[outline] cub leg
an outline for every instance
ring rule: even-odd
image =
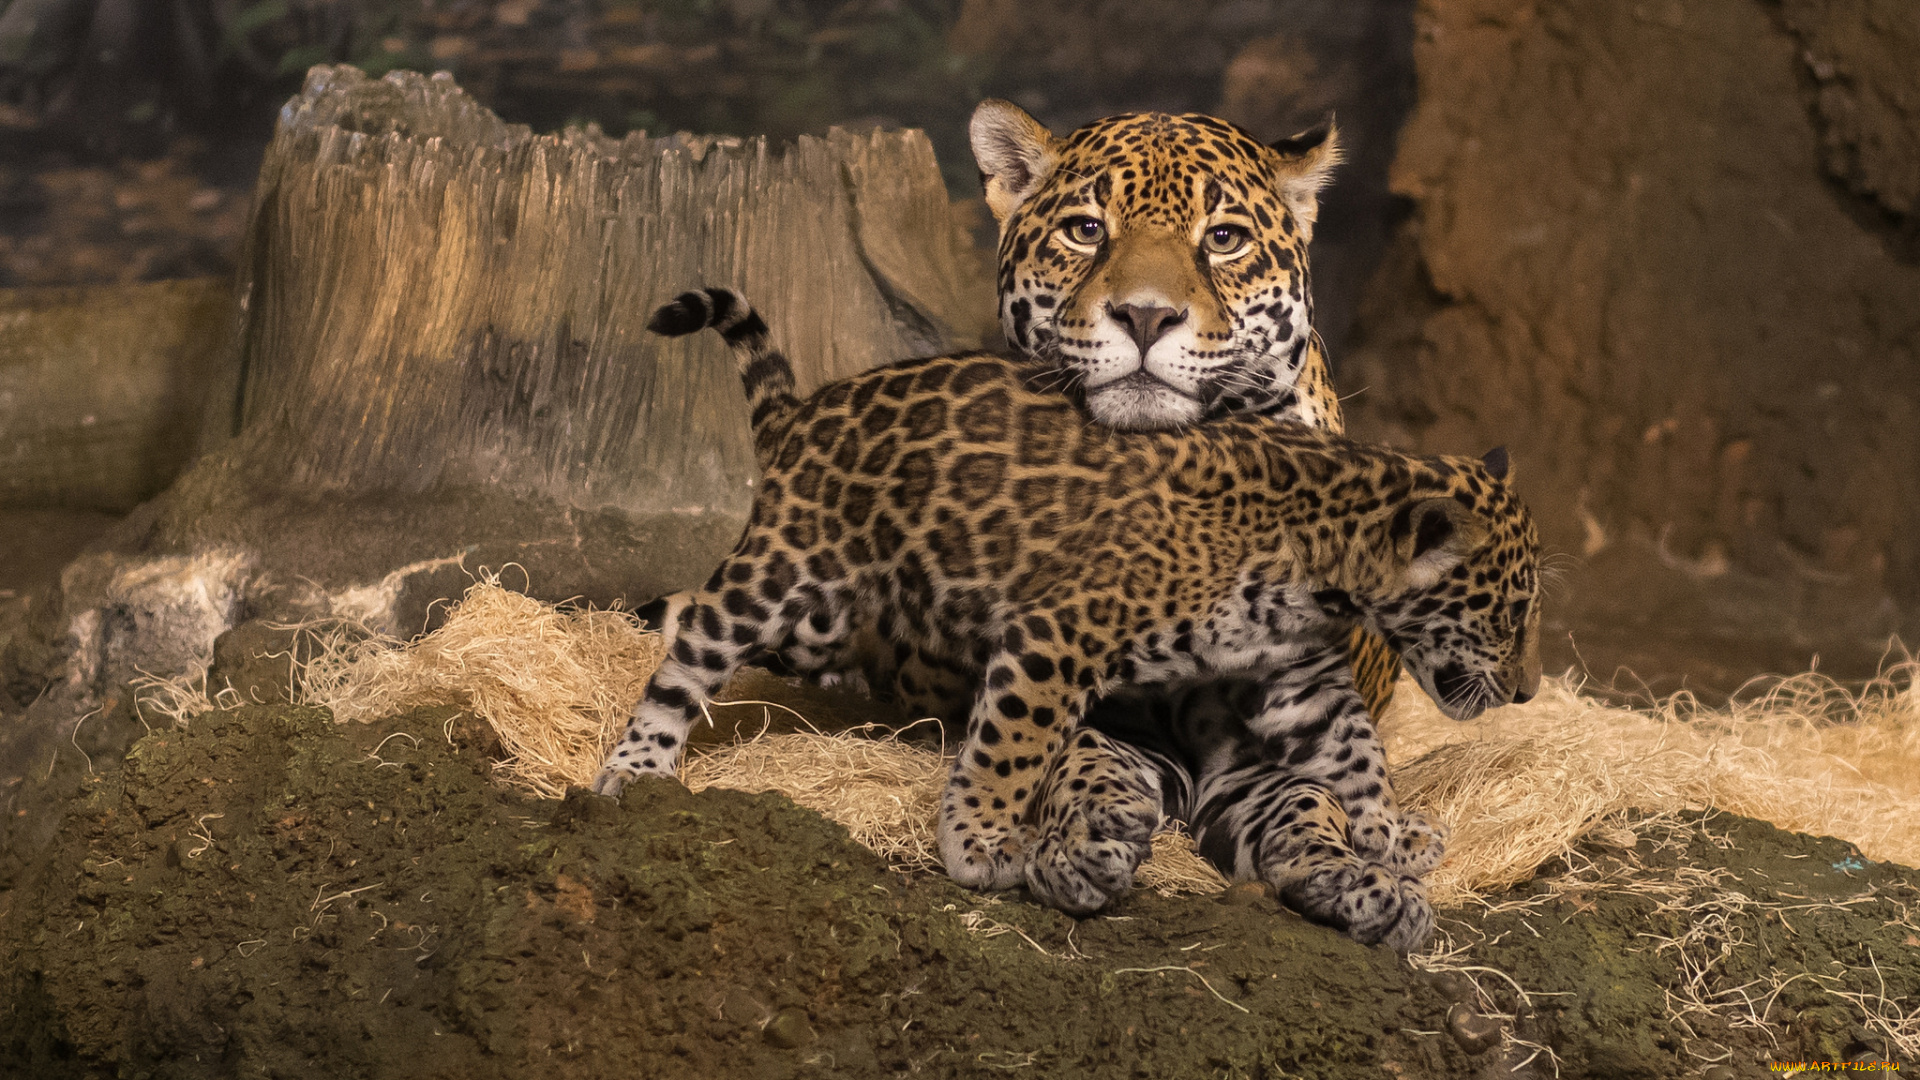
[[[593,784],[593,791],[617,797],[626,782],[640,775],[674,776],[688,730],[712,697],[746,659],[760,639],[761,627],[742,622],[742,642],[735,642],[731,622],[719,606],[720,596],[696,591],[681,608],[672,628],[668,652],[648,683],[625,730],[613,746]]]
[[[803,622],[818,633],[831,626],[846,626],[847,595],[830,595],[812,582],[798,582],[778,593],[784,600],[759,599],[744,587],[712,588],[720,582],[749,582],[757,577],[754,563],[735,557],[722,564],[705,589],[696,591],[679,610],[668,653],[650,680],[624,732],[613,746],[592,785],[595,792],[616,796],[627,781],[639,775],[673,776],[689,729],[715,694],[743,664],[765,649],[781,647]],[[791,564],[781,560],[780,567],[791,573]]]
[[[866,695],[874,678],[872,659],[886,651],[876,644],[880,640],[870,627],[852,631],[843,617],[828,620],[824,631],[806,622],[798,623],[773,659],[790,673],[809,678],[822,687],[844,686]],[[660,635],[663,648],[671,652],[681,623],[680,615],[687,609],[696,594],[694,590],[685,590],[661,597],[636,609],[634,614]],[[880,686],[892,678],[890,669],[881,668]],[[767,658],[755,657],[766,664]]]
[[[1006,889],[1020,883],[1035,831],[1028,812],[1030,800],[1049,771],[1067,733],[1077,724],[1096,673],[1084,655],[1067,647],[1050,631],[1044,641],[1034,641],[1017,629],[1008,632],[1000,650],[987,662],[985,683],[978,694],[942,802],[937,838],[948,874],[963,885],[984,889]]]
[[[684,590],[658,598],[636,609],[633,614],[661,636],[662,644],[665,649],[671,650],[680,622],[680,616],[691,603],[695,594],[695,590]]]
[[[893,673],[893,687],[895,699],[909,716],[938,718],[943,721],[955,721],[969,714],[974,689],[980,681],[979,672],[968,672],[960,662],[947,660],[921,648],[904,646],[896,650],[897,662]]]

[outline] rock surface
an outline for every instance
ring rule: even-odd
[[[230,281],[203,278],[119,287],[45,288],[0,292],[0,508],[59,508],[123,514],[169,484],[195,453],[205,390],[224,358],[235,317]]]
[[[1851,0],[1771,6],[1747,0],[1624,4],[1595,0],[1435,0],[1418,12],[1419,103],[1402,136],[1393,185],[1415,205],[1362,310],[1363,338],[1341,371],[1357,432],[1429,450],[1476,454],[1504,442],[1550,548],[1573,555],[1564,593],[1549,610],[1561,625],[1556,661],[1575,661],[1563,629],[1584,625],[1581,654],[1596,674],[1667,649],[1782,654],[1793,671],[1817,648],[1827,669],[1868,674],[1889,634],[1920,637],[1920,532],[1912,528],[1920,484],[1920,266],[1905,240],[1911,177],[1920,175],[1920,69],[1888,58],[1913,54],[1912,6]]]

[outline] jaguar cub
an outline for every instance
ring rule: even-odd
[[[1264,420],[1227,419],[1180,433],[1124,433],[1092,425],[1071,402],[1033,387],[1036,369],[999,356],[970,354],[900,362],[830,384],[803,402],[791,394],[791,373],[765,356],[743,366],[765,476],[740,545],[679,613],[672,646],[594,785],[613,795],[634,775],[672,775],[687,730],[713,692],[748,658],[797,644],[831,651],[857,626],[969,664],[982,680],[942,806],[938,836],[948,872],[971,887],[1005,888],[1048,872],[1030,805],[1044,782],[1073,783],[1056,768],[1092,696],[1117,685],[1177,685],[1242,674],[1266,689],[1263,709],[1246,723],[1261,754],[1285,761],[1288,779],[1329,794],[1344,823],[1325,813],[1299,823],[1323,827],[1280,858],[1316,858],[1326,843],[1367,866],[1417,866],[1389,792],[1380,751],[1348,678],[1327,693],[1299,694],[1287,672],[1323,668],[1358,624],[1382,635],[1447,714],[1462,718],[1531,693],[1538,679],[1535,533],[1531,518],[1504,482],[1505,459],[1421,458]],[[732,341],[766,333],[755,315],[714,319]],[[1346,875],[1333,902],[1377,889]]]

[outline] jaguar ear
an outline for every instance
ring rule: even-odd
[[[1279,157],[1278,169],[1280,197],[1301,230],[1303,240],[1310,242],[1318,211],[1318,196],[1341,157],[1337,127],[1330,114],[1325,121],[1306,131],[1270,145]]]
[[[1509,469],[1509,460],[1507,451],[1504,446],[1497,446],[1483,455],[1482,462],[1489,474],[1496,480],[1504,480],[1507,476]]]
[[[1457,566],[1486,539],[1489,531],[1476,514],[1450,496],[1416,500],[1399,507],[1389,527],[1389,537],[1394,546],[1396,561],[1405,567],[1407,587],[1414,589],[1429,588]]]
[[[1335,133],[1334,115],[1330,113],[1327,117],[1313,126],[1292,136],[1274,141],[1268,145],[1284,157],[1295,158],[1303,156],[1327,143]]]
[[[1046,180],[1059,160],[1060,143],[1047,129],[1020,107],[1002,99],[986,99],[976,107],[969,125],[970,141],[989,208],[997,222],[1002,222]]]

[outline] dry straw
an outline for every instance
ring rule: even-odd
[[[1920,663],[1910,658],[1890,665],[1868,686],[1851,692],[1815,672],[1754,684],[1726,708],[1707,709],[1683,693],[1641,710],[1611,706],[1582,694],[1572,679],[1548,679],[1535,701],[1501,708],[1468,725],[1448,720],[1411,684],[1403,682],[1383,731],[1398,790],[1405,802],[1440,817],[1454,827],[1450,856],[1429,882],[1436,902],[1451,906],[1467,896],[1519,882],[1591,831],[1621,828],[1630,809],[1654,813],[1712,807],[1769,821],[1783,828],[1851,840],[1868,858],[1920,865],[1920,746]]]
[[[503,780],[547,797],[560,797],[568,786],[590,780],[617,725],[621,723],[664,654],[659,635],[645,631],[631,614],[619,611],[562,609],[501,587],[497,577],[483,574],[437,629],[411,643],[342,627],[305,629],[310,638],[297,674],[302,702],[327,707],[340,721],[368,721],[420,706],[455,705],[492,725],[506,753],[496,768]]]
[[[838,735],[803,732],[764,734],[709,751],[694,751],[680,773],[690,790],[718,787],[748,791],[779,791],[798,804],[821,813],[847,828],[853,839],[899,865],[932,869],[940,866],[932,828],[947,767],[938,753],[864,726]]]
[[[1715,807],[1854,842],[1870,858],[1920,864],[1920,715],[1919,664],[1909,658],[1852,694],[1814,673],[1780,680],[1726,709],[1706,710],[1682,695],[1641,711],[1605,705],[1566,679],[1548,680],[1536,700],[1463,725],[1443,718],[1412,684],[1404,682],[1382,730],[1402,800],[1452,825],[1451,854],[1429,882],[1435,902],[1448,906],[1521,880],[1595,829],[1619,834],[1632,810],[1655,813]],[[662,654],[660,639],[624,612],[567,610],[540,603],[483,576],[435,631],[411,643],[339,630],[316,634],[299,673],[303,700],[326,706],[341,720],[367,720],[428,704],[456,705],[491,724],[506,750],[502,779],[547,797],[588,782]],[[856,840],[904,866],[937,867],[932,821],[947,765],[937,751],[866,729],[839,733],[764,733],[691,756],[682,774],[689,786],[779,791],[845,825]],[[1159,837],[1141,882],[1167,891],[1209,892],[1225,884],[1180,835]]]

